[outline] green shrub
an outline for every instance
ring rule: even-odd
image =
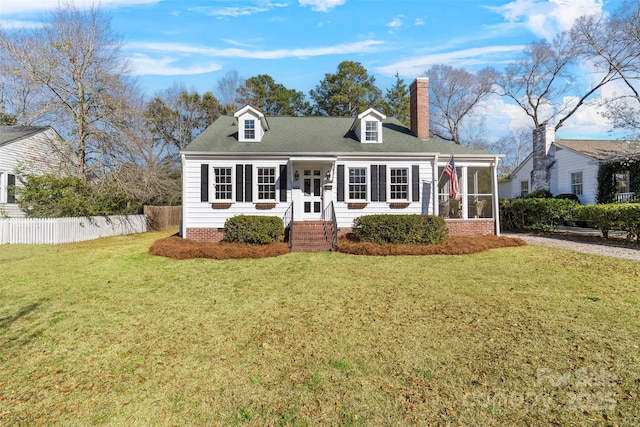
[[[283,241],[284,235],[284,225],[281,218],[274,216],[255,216],[239,215],[226,220],[224,227],[224,235],[223,240],[227,242],[233,242],[257,244],[266,244]]]
[[[625,203],[623,204],[604,204],[580,206],[576,211],[577,218],[586,222],[589,226],[597,229],[601,231],[603,237],[608,238],[609,231],[616,230],[627,232],[630,240],[637,239],[640,232],[640,205]]]
[[[579,204],[572,200],[549,198],[537,198],[532,198],[504,199],[500,201],[500,217],[501,227],[503,230],[520,231],[551,231],[556,229],[560,225],[574,220],[574,210]]]
[[[380,215],[368,215],[359,217],[354,220],[354,227],[357,229],[356,234],[361,241],[383,244],[437,244],[446,240],[448,236],[448,229],[443,218],[437,216],[427,215]]]
[[[529,193],[526,197],[527,198],[551,198],[553,197],[552,193],[548,190],[543,189],[539,189]]]
[[[576,195],[572,193],[563,193],[555,196],[556,199],[561,199],[572,200],[578,203],[580,203],[579,197]]]

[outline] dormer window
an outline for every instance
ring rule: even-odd
[[[245,106],[234,114],[236,120],[238,139],[239,142],[261,142],[264,135],[269,127],[265,116],[261,112],[250,106]]]
[[[255,139],[255,120],[251,119],[246,119],[244,122],[244,139],[248,140],[252,140]]]
[[[378,122],[376,121],[365,121],[365,140],[368,142],[377,142],[378,140]]]
[[[358,115],[351,127],[351,129],[355,134],[358,140],[362,143],[382,143],[382,121],[386,119],[385,115],[372,108],[371,108]]]

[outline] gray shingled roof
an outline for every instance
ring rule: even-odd
[[[50,127],[34,126],[0,126],[0,145],[7,144],[14,141],[19,140],[31,135],[47,130]]]
[[[616,157],[634,154],[636,155],[640,154],[640,141],[616,140],[570,140],[558,139],[554,143],[562,147],[566,147],[598,160],[604,160]]]
[[[411,131],[394,118],[383,120],[383,143],[360,143],[349,130],[354,120],[353,118],[319,117],[266,117],[270,128],[265,133],[261,142],[239,142],[237,138],[237,127],[232,116],[222,116],[183,149],[183,153],[212,153],[265,154],[272,153],[332,155],[354,153],[387,153],[391,154],[414,153],[434,153],[464,155],[493,155],[487,151],[469,148],[438,140],[422,140],[413,135]]]

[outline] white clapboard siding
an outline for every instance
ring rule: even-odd
[[[126,216],[107,216],[72,218],[8,218],[0,219],[0,244],[56,244],[78,242],[104,237],[147,232],[146,216],[142,215],[128,215]]]

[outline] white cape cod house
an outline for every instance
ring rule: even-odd
[[[247,105],[232,116],[222,116],[182,150],[183,180],[183,237],[201,241],[221,241],[225,220],[236,215],[267,215],[281,217],[289,231],[293,250],[329,249],[336,234],[351,231],[355,217],[373,214],[428,214],[445,216],[451,235],[498,234],[497,164],[501,156],[429,138],[428,103],[428,79],[419,77],[411,86],[411,129],[373,109],[362,112],[356,118],[316,117],[268,117],[253,107]],[[457,201],[449,195],[449,177],[443,170],[454,155],[461,197]]]

